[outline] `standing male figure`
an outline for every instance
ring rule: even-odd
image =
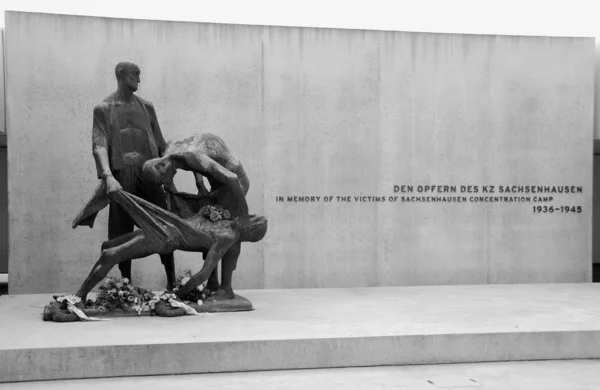
[[[162,186],[143,180],[142,166],[148,160],[160,157],[164,154],[166,146],[152,103],[135,95],[140,81],[140,69],[136,64],[129,62],[121,62],[115,66],[115,74],[118,84],[117,89],[93,109],[93,132],[92,143],[98,178],[104,181],[109,199],[119,190],[124,190],[166,210],[166,200]],[[134,231],[134,223],[128,213],[117,203],[111,202],[109,211],[108,234],[110,240]],[[167,289],[171,290],[175,284],[174,258],[172,254],[159,256],[167,274]],[[122,277],[131,279],[131,259],[118,264]],[[92,227],[97,212],[83,220],[76,220],[74,227],[78,225],[88,225]]]

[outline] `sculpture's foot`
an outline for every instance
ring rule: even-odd
[[[82,301],[85,305],[85,302],[87,302],[87,293],[85,294],[83,294],[79,291],[77,291],[74,295],[80,298],[81,298],[81,303]]]
[[[212,294],[208,299],[214,301],[230,300],[235,298],[235,295],[232,289],[222,289],[220,288]]]
[[[192,290],[181,288],[174,294],[178,297],[177,298],[183,301],[188,296],[191,291]],[[171,291],[173,290],[169,290],[167,291]]]
[[[167,278],[166,289],[169,291],[173,291],[173,290],[177,285],[177,280],[175,277],[174,273],[171,273],[173,274],[168,277]]]
[[[211,291],[215,291],[219,290],[219,285],[218,281],[213,280],[212,281],[210,277],[207,283],[206,288]]]

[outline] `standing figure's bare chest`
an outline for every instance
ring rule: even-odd
[[[118,114],[119,124],[121,129],[145,129],[149,124],[148,117],[147,119],[146,114],[140,105],[136,103],[130,104],[124,104],[118,106]]]

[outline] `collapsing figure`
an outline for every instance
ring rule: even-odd
[[[235,298],[231,284],[242,242],[258,242],[266,235],[267,221],[263,216],[249,215],[245,196],[249,187],[249,181],[240,162],[232,156],[224,141],[213,134],[203,134],[169,143],[163,157],[150,160],[144,164],[143,172],[147,180],[165,186],[172,213],[122,190],[107,195],[103,182],[96,191],[94,197],[73,222],[73,227],[77,226],[91,214],[96,213],[111,201],[117,204],[130,215],[140,229],[126,234],[103,243],[101,256],[76,294],[84,300],[91,289],[103,279],[114,266],[129,259],[140,259],[154,254],[168,255],[177,250],[203,253],[205,261],[202,269],[177,291],[181,299],[210,278],[209,288],[217,290],[212,298],[216,300]],[[177,169],[192,171],[195,175],[199,193],[195,195],[178,193],[172,182]],[[206,206],[223,209],[227,217],[212,219],[202,214]],[[222,276],[220,286],[216,277],[216,265],[222,260]],[[206,177],[210,185],[210,192],[204,188],[202,177]]]

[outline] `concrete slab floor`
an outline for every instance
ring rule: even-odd
[[[250,312],[214,313],[173,319],[156,317],[120,318],[108,321],[85,323],[62,323],[42,322],[41,315],[44,305],[52,300],[52,294],[36,295],[9,295],[0,297],[0,335],[11,335],[0,339],[0,350],[33,348],[58,348],[86,346],[134,345],[240,341],[359,337],[375,337],[401,335],[480,334],[512,332],[600,331],[600,284],[584,283],[579,284],[557,284],[391,287],[340,289],[258,290],[237,291],[252,302],[256,310]]]
[[[156,376],[101,379],[69,380],[0,384],[1,390],[49,390],[94,389],[128,390],[133,389],[156,390],[213,388],[223,390],[243,389],[248,390],[283,390],[354,389],[358,390],[387,389],[433,390],[438,389],[469,390],[597,390],[600,386],[600,360],[572,360],[568,361],[544,361],[430,365],[298,370],[249,372],[169,376]]]

